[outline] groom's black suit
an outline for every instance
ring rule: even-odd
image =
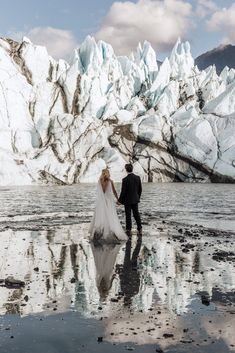
[[[132,227],[131,214],[131,210],[133,213],[133,215],[137,224],[137,228],[139,232],[142,228],[141,221],[138,209],[138,204],[140,200],[142,189],[141,181],[140,177],[132,173],[130,173],[122,180],[122,184],[121,193],[119,198],[119,202],[125,206],[126,222],[126,228],[129,232],[130,231]]]

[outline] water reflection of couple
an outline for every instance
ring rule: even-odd
[[[130,238],[126,243],[124,260],[123,265],[116,265],[116,259],[120,249],[121,245],[119,244],[101,244],[91,243],[96,269],[96,282],[97,286],[100,296],[101,300],[105,300],[107,297],[112,286],[113,281],[115,276],[119,275],[120,281],[120,288],[124,298],[124,305],[130,306],[131,304],[132,297],[138,294],[140,285],[140,276],[138,268],[138,257],[140,252],[142,241],[142,237],[138,236],[136,244],[134,249],[132,253],[132,241]]]

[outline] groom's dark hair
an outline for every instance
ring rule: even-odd
[[[133,169],[133,165],[131,164],[127,164],[126,163],[125,168],[128,173],[132,173]]]

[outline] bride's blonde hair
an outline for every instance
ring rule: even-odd
[[[108,169],[109,168],[105,168],[104,170],[103,168],[100,178],[100,182],[103,189],[103,191],[105,191],[107,187],[110,180],[110,173]]]

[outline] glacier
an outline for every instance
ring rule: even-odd
[[[214,66],[201,71],[196,66],[190,51],[190,44],[178,40],[169,57],[159,67],[155,51],[147,41],[138,45],[137,50],[128,57],[117,57],[111,45],[88,36],[79,48],[75,50],[69,64],[63,59],[56,61],[47,52],[45,47],[35,45],[26,37],[20,42],[5,38],[0,38],[0,185],[56,184],[61,185],[85,182],[96,182],[102,168],[109,166],[113,180],[120,181],[123,176],[125,163],[132,162],[135,170],[145,182],[235,182],[235,70],[226,67],[218,77]]]

